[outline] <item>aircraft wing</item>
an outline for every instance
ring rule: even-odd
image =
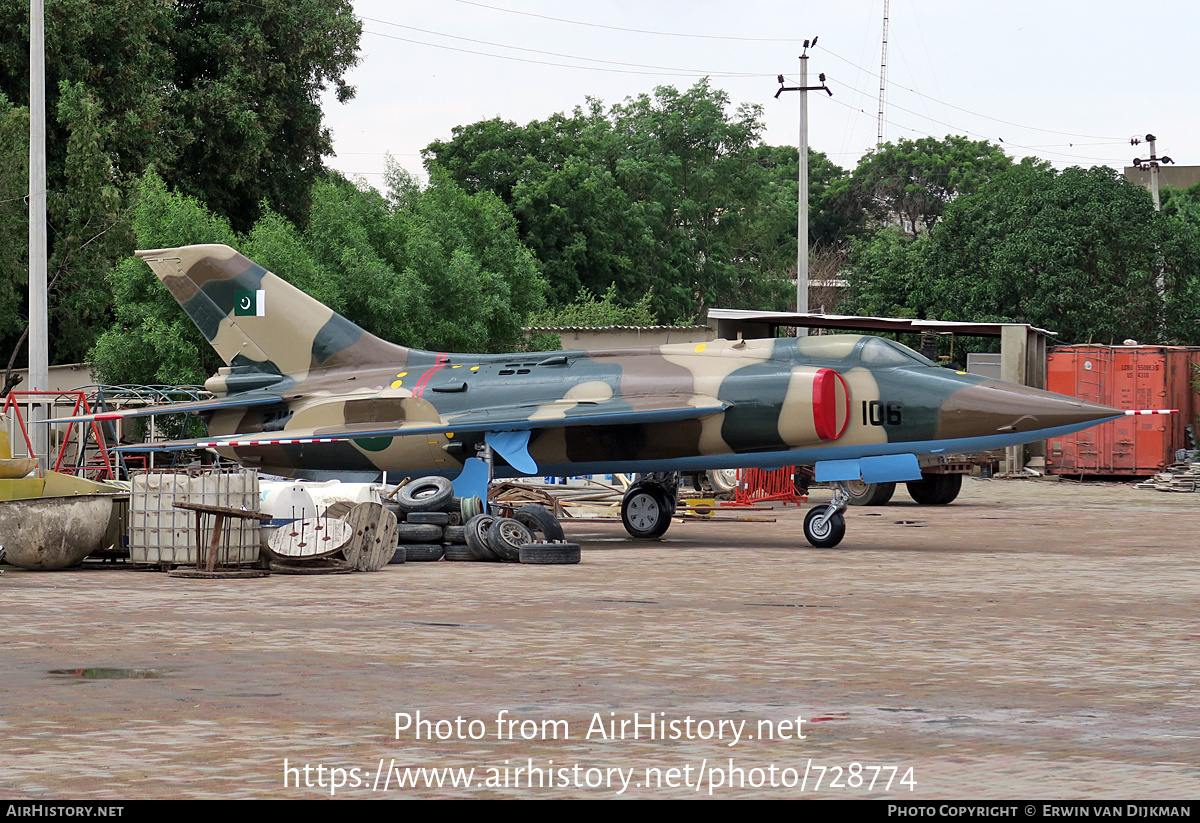
[[[155,415],[178,413],[192,413],[281,403],[283,399],[280,395],[258,392],[240,394],[213,399],[157,405],[109,411],[52,419],[45,422],[51,423],[98,422]]]
[[[441,421],[415,421],[411,423],[363,423],[200,438],[121,447],[121,450],[154,451],[177,451],[186,449],[324,443],[370,438],[480,431],[491,433],[525,431],[573,426],[620,425],[700,419],[723,412],[729,405],[713,398],[689,395],[685,398],[664,397],[627,399],[598,402],[565,401],[561,403],[498,407],[445,416]]]

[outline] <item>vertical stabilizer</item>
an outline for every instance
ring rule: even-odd
[[[313,298],[226,245],[210,244],[135,252],[152,269],[228,366],[251,366],[301,380],[313,369],[366,366],[384,361],[405,361],[409,350],[375,337]]]

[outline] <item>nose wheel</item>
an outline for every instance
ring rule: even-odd
[[[810,544],[819,548],[831,548],[837,546],[845,536],[845,521],[843,513],[851,497],[842,484],[838,482],[833,489],[833,499],[829,505],[813,507],[804,518],[804,536]]]

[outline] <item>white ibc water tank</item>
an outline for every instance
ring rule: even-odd
[[[375,502],[381,502],[378,484],[368,483],[346,483],[336,480],[332,480],[320,483],[308,482],[300,484],[311,496],[316,506],[316,516],[323,514],[326,508],[338,501],[346,501],[352,503]]]

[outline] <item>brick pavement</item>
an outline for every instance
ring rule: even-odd
[[[158,573],[107,569],[35,574],[6,567],[0,581],[5,626],[0,656],[0,797],[38,799],[320,797],[330,788],[284,788],[284,759],[293,766],[358,768],[361,786],[339,788],[337,797],[612,797],[631,768],[635,772],[622,796],[993,798],[1195,798],[1200,796],[1200,496],[1139,491],[1120,485],[971,480],[951,507],[925,509],[906,502],[849,512],[846,542],[834,550],[811,550],[801,537],[797,510],[775,511],[777,524],[676,523],[660,543],[627,541],[619,524],[573,524],[567,533],[585,548],[579,567],[443,563],[393,566],[381,573],[236,581],[178,580]],[[746,721],[740,740],[585,738],[594,717],[631,720],[635,714],[676,721],[696,736],[721,721]],[[469,788],[372,786],[381,758],[387,767],[474,767],[476,786]],[[394,712],[417,713],[427,720],[478,720],[484,739],[415,740],[410,730],[395,739]],[[48,672],[91,667],[154,668],[158,678],[95,680]],[[544,783],[606,781],[602,786],[517,787],[513,769],[541,768]],[[504,710],[539,739],[497,739],[497,715]],[[774,740],[758,739],[759,721],[783,722],[800,716],[802,740],[786,724]],[[848,768],[854,762],[869,768],[858,778],[829,769],[815,792],[816,766]],[[566,721],[569,739],[541,739],[555,720]],[[916,790],[898,784],[911,766]]]

